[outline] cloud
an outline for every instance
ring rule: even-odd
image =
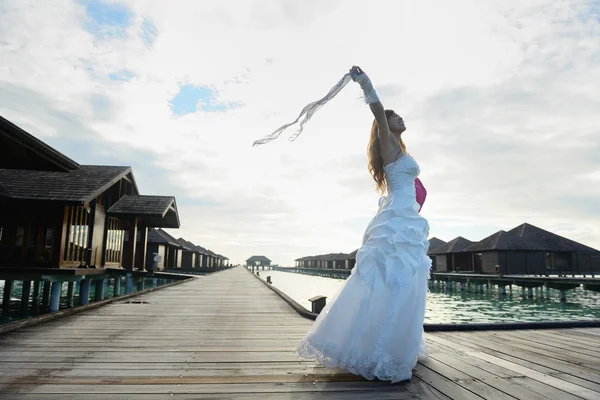
[[[352,83],[317,113],[294,143],[286,141],[293,129],[267,145],[252,148],[252,143],[297,116],[303,106],[322,97],[353,63],[366,69],[386,107],[400,111],[409,127],[404,136],[410,153],[419,161],[429,195],[422,213],[429,219],[432,234],[446,240],[461,235],[475,241],[526,221],[600,249],[600,211],[597,207],[599,159],[600,24],[597,1],[508,0],[489,4],[473,0],[408,2],[372,1],[369,7],[354,1],[315,1],[267,0],[215,2],[145,0],[57,2],[32,5],[16,0],[5,1],[0,17],[12,21],[10,28],[0,25],[0,113],[83,164],[75,147],[85,137],[87,157],[95,162],[118,163],[130,160],[142,192],[177,195],[183,228],[173,233],[241,262],[253,254],[264,254],[279,264],[291,264],[294,258],[312,254],[355,250],[360,244],[364,228],[377,209],[378,194],[367,170],[366,148],[372,117],[357,86]]]

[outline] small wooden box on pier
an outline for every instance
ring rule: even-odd
[[[312,312],[317,314],[321,312],[321,310],[325,307],[326,303],[326,299],[327,297],[322,295],[318,295],[309,299],[312,305]]]

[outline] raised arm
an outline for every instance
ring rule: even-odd
[[[380,140],[380,150],[385,165],[395,161],[402,153],[402,149],[398,141],[390,131],[387,118],[384,107],[378,97],[368,76],[360,67],[354,66],[350,71],[350,75],[355,82],[359,83],[365,95],[365,101],[369,106],[375,118],[378,129],[378,136]]]

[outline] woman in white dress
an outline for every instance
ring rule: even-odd
[[[350,71],[353,80],[359,83],[365,94],[365,100],[375,116],[368,149],[369,170],[381,192],[387,190],[387,196],[381,198],[378,211],[366,228],[362,245],[356,256],[356,266],[342,288],[322,311],[298,348],[298,355],[307,359],[317,359],[324,367],[344,369],[368,379],[388,380],[392,383],[410,379],[418,358],[428,356],[423,337],[423,324],[431,259],[427,256],[429,227],[427,220],[419,214],[420,206],[417,197],[419,166],[407,152],[401,136],[406,129],[403,119],[393,111],[384,109],[368,77],[360,68],[355,66]]]

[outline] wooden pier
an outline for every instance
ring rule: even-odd
[[[431,358],[418,364],[411,381],[393,385],[378,381],[368,381],[340,370],[324,369],[314,362],[298,359],[294,349],[313,322],[299,315],[277,295],[242,267],[196,278],[178,285],[109,304],[100,308],[0,336],[0,398],[5,399],[263,399],[547,399],[600,399],[600,328],[581,329],[426,333]]]

